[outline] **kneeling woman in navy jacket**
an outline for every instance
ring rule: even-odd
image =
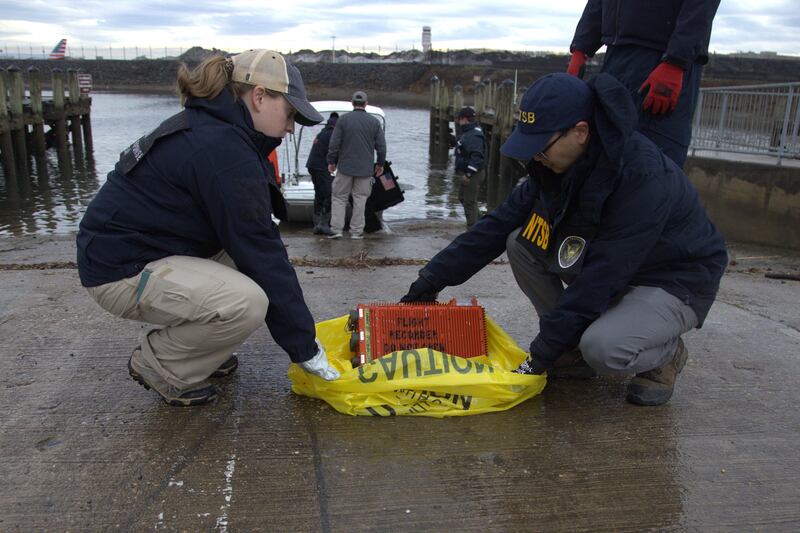
[[[126,149],[84,215],[77,238],[80,281],[100,306],[116,316],[163,326],[148,332],[127,363],[131,377],[147,388],[152,388],[170,405],[188,406],[206,403],[216,398],[217,388],[205,380],[230,374],[239,364],[232,352],[265,321],[274,339],[303,369],[329,381],[340,375],[329,363],[325,352],[315,335],[315,325],[272,215],[282,218],[286,207],[266,157],[294,127],[294,122],[312,126],[323,119],[308,102],[299,70],[275,51],[251,50],[229,58],[218,56],[206,60],[191,72],[182,66],[178,74],[178,89],[185,108]]]

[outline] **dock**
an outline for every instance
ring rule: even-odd
[[[27,178],[32,169],[31,158],[35,161],[39,173],[46,173],[45,157],[48,147],[56,148],[60,166],[72,163],[69,151],[71,145],[76,163],[81,164],[85,158],[90,158],[93,151],[93,146],[90,113],[92,100],[87,91],[82,91],[81,80],[85,75],[74,69],[67,70],[66,74],[59,68],[52,69],[50,84],[53,95],[47,100],[43,97],[41,72],[35,67],[28,68],[24,77],[22,70],[14,65],[0,70],[0,159],[2,163],[7,187],[13,188],[18,178]],[[47,124],[49,131],[44,131]]]
[[[518,110],[518,97],[525,89],[515,91],[515,84],[513,80],[507,79],[499,83],[488,80],[478,82],[474,85],[472,106],[476,112],[476,119],[484,132],[488,145],[488,159],[486,185],[487,191],[486,201],[489,209],[493,209],[505,198],[524,171],[521,165],[500,153],[500,148],[512,132]],[[430,94],[430,120],[429,153],[432,163],[447,161],[453,129],[450,124],[458,110],[465,106],[464,90],[461,85],[454,85],[451,92],[442,80],[435,76],[431,79]]]

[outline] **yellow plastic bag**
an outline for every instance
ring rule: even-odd
[[[488,356],[467,359],[425,348],[394,352],[354,369],[350,361],[352,354],[349,349],[350,333],[346,331],[347,316],[317,323],[317,335],[324,346],[331,363],[342,374],[338,380],[329,382],[305,372],[293,363],[288,372],[294,393],[322,399],[342,414],[376,416],[410,415],[436,417],[459,416],[506,410],[540,393],[545,385],[545,376],[522,375],[511,372],[526,358],[526,354],[490,317],[486,317]]]

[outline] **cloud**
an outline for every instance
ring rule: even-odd
[[[73,45],[185,47],[196,45],[221,48],[235,51],[256,46],[267,46],[283,50],[304,48],[325,49],[331,47],[331,35],[336,35],[336,48],[371,49],[419,48],[422,25],[432,26],[434,48],[474,48],[483,47],[536,50],[566,50],[586,0],[562,0],[544,3],[527,0],[505,0],[501,3],[487,3],[483,0],[390,2],[373,0],[296,0],[272,4],[248,0],[198,0],[191,3],[175,0],[132,2],[128,1],[0,0],[4,16],[0,23],[0,38],[5,46],[52,46],[52,41],[60,36],[67,36]],[[771,50],[800,56],[800,18],[792,0],[722,0],[714,24],[710,48],[719,52]]]

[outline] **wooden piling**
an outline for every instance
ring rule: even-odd
[[[93,157],[93,138],[92,133],[90,113],[88,112],[81,114],[81,123],[83,131],[83,137],[87,158],[91,160]],[[81,101],[88,100],[90,106],[91,102],[88,96],[82,94],[80,97]]]
[[[438,132],[439,138],[437,144],[438,151],[437,156],[440,161],[446,161],[449,155],[450,145],[449,141],[450,137],[450,125],[451,117],[449,97],[449,92],[443,83],[440,87],[440,94],[438,120]]]
[[[56,145],[60,161],[63,157],[64,153],[66,152],[68,143],[65,117],[64,82],[63,71],[58,68],[53,68],[52,73],[53,109],[55,117],[54,123],[55,127]]]
[[[69,126],[73,149],[76,161],[80,163],[83,158],[83,146],[80,121],[81,121],[80,115],[71,115],[69,121]],[[69,102],[73,108],[77,108],[79,103],[80,98],[77,74],[77,70],[72,69],[67,70],[67,82],[69,98]]]
[[[515,105],[514,82],[508,78],[498,88],[496,95],[496,118],[495,135],[498,139],[498,143],[501,147],[510,136],[514,123]],[[513,170],[514,161],[498,153],[499,160],[497,172],[496,205],[499,205],[512,189],[514,185],[515,174]]]
[[[494,114],[494,121],[489,148],[489,160],[487,172],[487,205],[491,210],[501,203],[510,190],[511,177],[509,164],[514,164],[500,153],[500,148],[510,134],[513,125],[514,107],[514,85],[512,80],[506,80],[499,84],[494,92],[494,99],[492,103]]]
[[[32,133],[33,137],[33,153],[39,159],[45,155],[46,147],[44,132],[43,105],[41,87],[41,83],[39,70],[35,67],[30,67],[28,70],[29,86],[31,109]]]
[[[453,88],[453,110],[454,114],[464,107],[463,87],[460,85],[455,85]]]
[[[23,110],[24,86],[21,70],[17,66],[13,66],[8,69],[9,79],[9,108],[12,127],[12,137],[17,167],[20,175],[25,176],[28,172],[28,161],[26,141],[26,128],[24,122]]]
[[[14,155],[13,143],[8,110],[7,87],[6,80],[8,79],[6,69],[0,69],[0,147],[6,180],[7,188],[11,183],[16,184],[16,163]]]
[[[474,90],[474,107],[477,115],[480,115],[484,113],[486,106],[486,102],[485,98],[486,92],[486,84],[480,82],[475,85]]]
[[[436,142],[438,137],[436,129],[437,123],[437,115],[440,79],[436,76],[433,76],[430,81],[430,105],[429,128],[429,156],[432,160],[436,152]]]
[[[438,77],[434,76],[431,80],[431,100],[430,115],[429,138],[429,154],[431,161],[438,163],[442,163],[446,161],[448,156],[450,131],[449,125],[451,118],[451,113],[449,107],[449,95],[446,86]]]

